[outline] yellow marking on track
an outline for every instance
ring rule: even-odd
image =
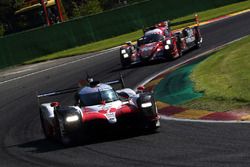
[[[200,119],[202,117],[212,113],[212,112],[207,111],[203,110],[195,110],[189,109],[191,110],[187,110],[183,112],[173,115],[175,118],[179,118],[192,119]]]
[[[158,109],[160,110],[166,107],[171,106],[169,104],[158,101],[156,103]]]
[[[147,85],[146,83],[146,87],[149,87],[157,85],[163,78],[158,78],[160,79],[158,79],[150,81]]]

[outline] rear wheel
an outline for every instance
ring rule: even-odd
[[[199,39],[199,41],[197,40],[195,44],[195,47],[198,48],[196,49],[201,48],[201,43]]]
[[[178,52],[180,58],[181,57],[183,56],[183,52],[181,48],[178,48]]]
[[[182,50],[178,48],[178,47],[177,43],[174,47],[176,48],[174,48],[175,50],[175,56],[174,54],[173,59],[176,59],[182,56]]]

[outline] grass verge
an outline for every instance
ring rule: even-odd
[[[195,109],[201,109],[213,111],[225,111],[243,107],[250,107],[250,55],[249,51],[250,45],[250,36],[249,36],[236,42],[213,54],[208,58],[204,61],[197,65],[190,76],[191,80],[195,83],[195,89],[199,92],[204,92],[204,97],[188,102],[182,106]]]
[[[96,42],[81,46],[66,50],[47,55],[34,59],[25,62],[22,64],[30,64],[43,61],[54,59],[71,56],[100,51],[106,49],[121,45],[122,44],[127,41],[134,41],[140,37],[142,36],[142,30],[138,30],[138,31],[133,32],[119,36],[112,38]],[[222,7],[196,13],[200,16],[200,21],[206,21],[224,15],[233,13],[247,9],[249,9],[250,4],[250,0],[232,4]],[[192,15],[189,15],[171,20],[172,23],[176,23],[185,21],[194,18],[194,14],[190,14]],[[183,27],[185,27],[191,24],[194,24],[191,21],[186,23],[177,25],[171,28],[173,29],[177,29]]]

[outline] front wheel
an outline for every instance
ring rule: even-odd
[[[160,126],[160,120],[155,120],[157,121],[154,121],[146,123],[145,128],[146,131],[151,132],[156,132]]]
[[[179,43],[175,43],[177,44],[174,44],[174,49],[173,47],[175,54],[173,57],[173,59],[176,59],[182,56],[183,53],[181,47]]]
[[[54,131],[53,128],[49,123],[44,117],[42,111],[40,111],[40,116],[41,124],[44,135],[46,139],[53,139],[54,135]]]
[[[71,143],[72,142],[70,137],[68,136],[64,126],[64,124],[61,118],[60,120],[56,114],[55,115],[55,120],[57,129],[56,127],[56,129],[57,139],[64,145],[70,145]]]
[[[183,54],[182,45],[181,34],[178,34],[176,38],[178,39],[176,39],[177,43],[176,45],[178,46],[176,46],[178,50],[179,57],[181,57]]]
[[[123,69],[127,68],[131,67],[129,66],[131,65],[129,60],[124,60],[126,59],[121,58],[121,62],[122,68],[125,68]]]
[[[181,48],[178,48],[178,52],[180,58],[181,57],[183,56],[183,52]]]
[[[130,64],[128,63],[122,62],[121,64],[123,69],[129,68],[130,66]]]

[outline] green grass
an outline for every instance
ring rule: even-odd
[[[140,37],[142,36],[142,30],[138,30],[138,31],[133,32],[119,36],[112,38],[89,44],[62,51],[51,54],[38,58],[24,62],[23,64],[29,64],[48,60],[77,55],[98,51],[114,47],[114,46],[118,46],[122,44],[127,41],[134,41]],[[205,11],[199,12],[198,13],[200,20],[200,21],[204,21],[221,16],[228,14],[229,14],[250,8],[250,0],[249,0],[241,2],[237,3],[236,3],[222,7]],[[180,22],[194,18],[194,14],[190,14],[192,15],[189,15],[171,20],[172,23],[176,23]],[[193,22],[188,22],[188,23],[176,25],[171,29],[175,29],[182,28],[189,25],[193,24]]]
[[[183,106],[198,109],[202,109],[214,111],[225,111],[246,106],[250,106],[250,54],[249,50],[250,46],[250,35],[248,37],[236,42],[213,54],[208,58],[204,61],[197,65],[190,76],[191,80],[195,83],[195,89],[199,92],[204,92],[205,96],[187,103]]]
[[[88,53],[95,52],[118,46],[126,42],[127,41],[133,41],[142,36],[142,30],[138,30],[138,31],[112,38],[100,41],[93,43],[88,44],[70,49],[58,52],[44,56],[34,59],[24,62],[24,64],[30,64],[34,63],[48,60],[61,58],[66,57],[83,54]]]

